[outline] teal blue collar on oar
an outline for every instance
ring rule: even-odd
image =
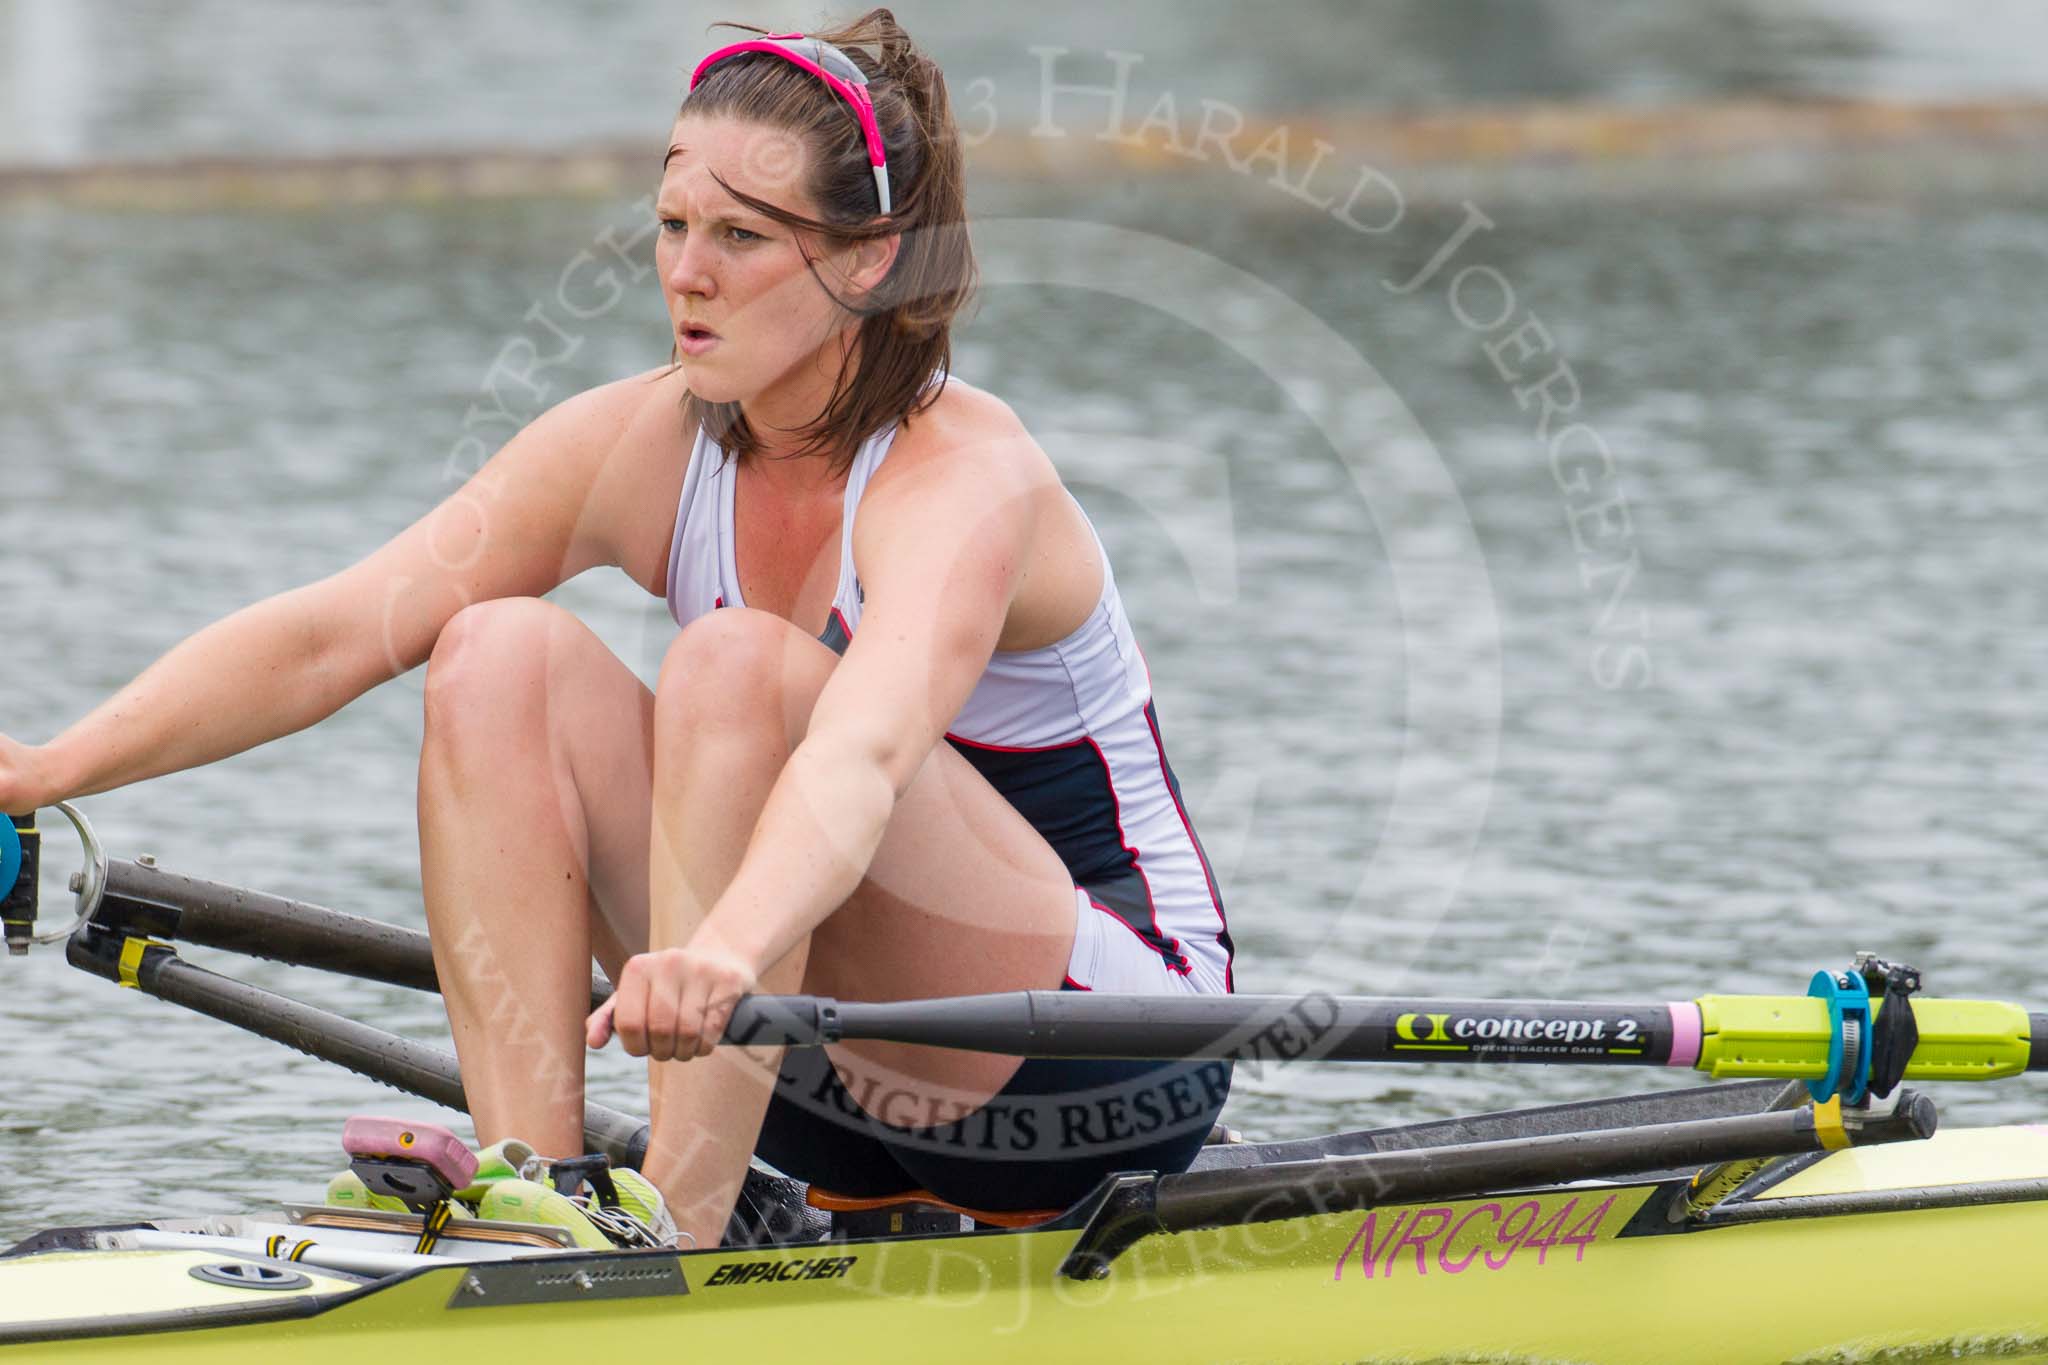
[[[1819,1080],[1807,1082],[1809,1093],[1817,1105],[1840,1095],[1847,1104],[1861,1103],[1869,1092],[1872,1045],[1870,994],[1867,983],[1854,973],[1822,971],[1813,974],[1807,995],[1825,1002],[1831,1031],[1826,1074]]]

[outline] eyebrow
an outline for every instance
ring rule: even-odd
[[[749,223],[767,221],[763,216],[743,206],[736,206],[736,210],[711,219],[710,223],[714,226],[734,225],[745,226]],[[662,166],[664,177],[669,164],[677,153],[688,150],[683,144],[677,143],[670,146],[664,158]],[[661,188],[657,186],[655,197],[658,210]]]
[[[711,217],[706,222],[706,226],[713,227],[734,226],[745,227],[751,230],[758,230],[756,224],[766,221],[755,215],[748,213],[741,215],[727,213]],[[658,194],[656,200],[656,212],[661,212]]]

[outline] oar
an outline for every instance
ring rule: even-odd
[[[113,931],[184,942],[429,992],[440,989],[430,941],[426,933],[303,902],[165,871],[149,863],[109,859],[106,893],[93,922]],[[608,998],[611,987],[601,974],[592,972],[591,1008]]]
[[[726,1042],[816,1046],[843,1040],[882,1040],[1041,1057],[1571,1064],[1690,1067],[1720,1079],[1790,1079],[1814,1082],[1845,1076],[1839,1010],[1813,996],[1708,995],[1689,1002],[1639,1003],[1344,997],[1316,991],[1297,996],[1128,996],[1065,990],[892,1003],[845,1002],[811,996],[755,997],[741,1003],[726,1031]],[[438,989],[427,935],[325,908],[115,860],[109,863],[107,896],[93,921],[109,933],[172,938],[425,990]],[[2001,1002],[1914,996],[1909,1000],[1918,1033],[1902,1077],[1911,1080],[1987,1080],[2048,1068],[2048,1050],[2030,1047],[2035,1031],[2048,1036],[2048,1016]],[[609,984],[593,972],[592,1007],[609,997]],[[1869,1038],[1853,1037],[1867,1067]]]
[[[75,933],[66,946],[67,960],[81,969],[246,1030],[449,1108],[468,1112],[457,1060],[446,1052],[185,962],[166,944],[110,932],[94,924]],[[585,1105],[585,1133],[589,1151],[606,1153],[617,1165],[638,1167],[645,1154],[649,1131],[647,1121],[593,1102]]]
[[[725,1032],[726,1043],[813,1046],[851,1040],[875,1040],[1038,1057],[1566,1064],[1689,1067],[1722,1079],[1820,1079],[1828,1074],[1838,1031],[1826,1000],[1802,996],[1705,996],[1695,1001],[1643,1004],[1552,1001],[1344,997],[1315,991],[1300,995],[1122,995],[1074,991],[1030,991],[894,1003],[848,1002],[813,996],[753,996],[741,1002]],[[1919,1037],[1903,1075],[1916,1080],[1987,1080],[2048,1068],[2048,1048],[2031,1050],[2032,1032],[2048,1032],[2048,1017],[2000,1002],[1913,997]]]

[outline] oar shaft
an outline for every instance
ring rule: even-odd
[[[887,1041],[1038,1057],[1494,1063],[1689,1067],[1722,1079],[1818,1080],[1828,1073],[1832,1027],[1825,1002],[1802,996],[1710,996],[1696,1002],[1620,1003],[1365,998],[1328,995],[1132,996],[1070,991],[1035,991],[923,1001],[860,1003],[805,996],[755,997],[742,1001],[727,1029],[726,1042],[815,1046],[845,1040]],[[2048,1047],[2037,1057],[2030,1044],[2036,1020],[2016,1006],[1997,1002],[1914,997],[1919,1040],[1904,1075],[1911,1080],[1986,1080],[2048,1067]]]
[[[429,992],[439,990],[437,970],[428,934],[305,902],[177,874],[127,860],[109,860],[107,893],[95,923],[121,932],[179,941]],[[593,973],[592,1008],[609,996],[609,984]]]
[[[439,990],[429,937],[416,930],[372,921],[313,904],[195,878],[124,860],[109,860],[107,895],[96,921],[135,934],[180,941],[295,965],[313,965],[341,974],[429,992]]]
[[[468,1112],[457,1060],[444,1051],[213,972],[180,959],[170,947],[118,936],[90,927],[74,935],[67,946],[67,958],[75,967],[130,985],[151,996],[225,1022],[448,1108]],[[596,1103],[585,1104],[585,1131],[588,1150],[606,1152],[616,1164],[637,1166],[646,1153],[647,1121]]]
[[[1117,996],[1078,992],[1032,991],[937,1000],[879,1004],[835,1001],[817,997],[753,997],[741,1004],[726,1032],[727,1042],[815,1045],[843,1040],[882,1040],[1038,1057],[1270,1059],[1281,1060],[1564,1062],[1621,1065],[1663,1065],[1672,1057],[1675,1007],[1663,1004],[1603,1004],[1539,1001],[1394,1000],[1326,995]]]

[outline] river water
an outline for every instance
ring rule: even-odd
[[[998,106],[1006,117],[1036,116],[1048,60],[1062,82],[1100,82],[1081,65],[1110,51],[1128,54],[1134,115],[1165,90],[1278,114],[1336,107],[1416,109],[1503,102],[1595,100],[1647,103],[1732,97],[1965,99],[2042,93],[2048,18],[2028,0],[1979,0],[1967,25],[1921,0],[1701,0],[1691,5],[1615,6],[1596,0],[1375,0],[1295,0],[1281,23],[1265,10],[1217,0],[1135,0],[1113,7],[1073,0],[1004,8],[903,0],[890,8],[943,65],[962,107]],[[660,0],[447,0],[431,5],[280,0],[254,7],[226,0],[0,0],[0,161],[515,145],[571,145],[592,139],[636,138],[675,105],[683,75],[710,47],[719,20],[813,29],[820,9],[851,16],[867,7],[786,0],[679,6]]]
[[[1936,993],[2042,1000],[2031,948],[2048,928],[2040,584],[2048,574],[2048,414],[2037,381],[2048,355],[2048,226],[2027,200],[1493,201],[1482,229],[1453,204],[1366,236],[1259,182],[1219,171],[1175,180],[976,184],[987,294],[959,342],[956,369],[1017,407],[1102,529],[1153,673],[1165,732],[1230,905],[1242,989],[1670,999],[1716,990],[1790,991],[1864,946],[1917,961]],[[630,236],[645,214],[626,198],[170,216],[17,208],[0,221],[0,533],[0,730],[44,740],[189,632],[239,605],[346,565],[448,493],[474,434],[495,442],[548,401],[666,358],[663,318],[651,281],[609,303],[561,274],[607,230]],[[78,973],[53,949],[0,965],[0,1235],[122,1212],[181,1212],[316,1195],[349,1112],[431,1107]],[[412,797],[420,724],[417,676],[386,686],[317,729],[229,762],[86,803],[116,854],[421,926]],[[1241,1074],[1227,1119],[1274,1137],[1681,1082],[1681,1077],[1319,1066]],[[193,951],[193,958],[428,1041],[447,1037],[433,998]],[[671,632],[660,604],[608,573],[559,593],[649,677]],[[2038,1117],[2041,1099],[2025,1082],[1939,1094],[1951,1122]],[[592,1062],[592,1096],[641,1110],[639,1068],[612,1052]],[[1540,380],[1564,363],[1579,399],[1542,434]],[[548,360],[539,394],[505,378],[523,340]],[[50,820],[48,902],[72,854]],[[1409,288],[1463,228],[1452,263]],[[1555,465],[1545,437],[1577,422]]]

